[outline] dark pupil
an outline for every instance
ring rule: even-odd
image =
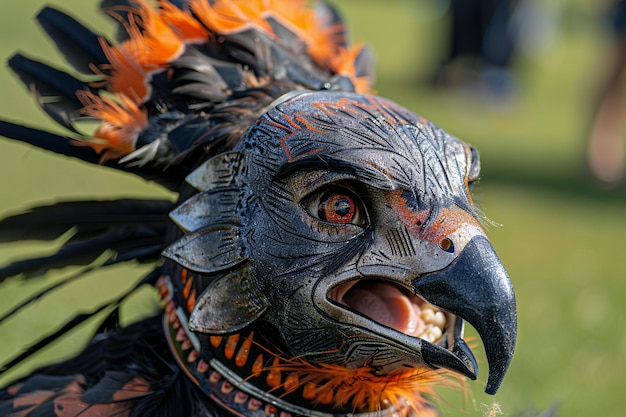
[[[334,207],[333,208],[336,214],[343,217],[349,214],[351,207],[350,202],[346,199],[339,199],[334,203]]]

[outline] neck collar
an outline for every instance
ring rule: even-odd
[[[163,328],[171,351],[181,369],[194,384],[214,403],[233,415],[241,417],[288,417],[297,416],[320,417],[407,417],[410,410],[409,402],[403,409],[390,406],[379,411],[354,413],[333,405],[335,399],[331,391],[324,391],[313,383],[303,384],[297,381],[296,372],[287,372],[288,364],[282,363],[279,355],[261,347],[254,340],[254,332],[221,336],[202,336],[202,340],[187,328],[188,317],[183,308],[177,307],[173,300],[174,288],[169,277],[161,276],[157,282],[157,288],[165,305],[165,311],[163,317]],[[331,412],[308,408],[287,400],[294,396],[300,396],[306,402],[321,409],[335,407],[340,412]],[[250,376],[243,377],[224,364],[234,362],[237,367],[249,369]],[[200,354],[208,350],[201,347],[208,343],[213,347],[215,354]],[[264,390],[251,381],[263,381]]]

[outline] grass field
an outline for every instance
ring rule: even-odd
[[[621,402],[626,380],[626,307],[626,261],[622,239],[626,234],[626,188],[601,189],[586,177],[583,161],[585,133],[589,122],[590,98],[608,57],[602,31],[593,16],[597,16],[602,3],[579,0],[553,0],[541,3],[551,9],[561,6],[554,41],[537,56],[521,55],[515,64],[519,83],[516,98],[503,104],[463,92],[450,93],[432,89],[423,83],[439,58],[444,27],[434,18],[436,1],[390,0],[384,2],[346,0],[338,2],[352,28],[353,40],[370,44],[378,55],[378,93],[405,105],[477,147],[482,153],[483,177],[475,189],[477,202],[492,221],[500,226],[489,227],[489,234],[517,289],[519,313],[519,343],[510,371],[499,393],[493,398],[482,393],[487,365],[482,359],[481,383],[471,383],[474,395],[463,411],[456,405],[442,415],[481,415],[494,400],[499,403],[504,414],[513,416],[534,408],[542,410],[558,403],[558,415],[571,417],[620,415],[624,407]],[[65,199],[122,196],[167,196],[159,187],[101,168],[93,167],[3,140],[0,144],[0,214],[12,213],[36,203]],[[73,286],[62,299],[43,300],[11,323],[0,328],[0,358],[12,356],[21,346],[49,331],[70,312],[90,307],[95,294],[110,294],[110,289],[133,285],[128,279],[139,276],[144,266],[120,268]],[[44,0],[23,0],[0,5],[0,58],[19,50],[58,61],[58,55],[31,18]],[[2,67],[0,73],[0,117],[55,129],[29,99],[23,87]],[[110,27],[108,19],[94,16],[95,0],[48,1],[87,19],[91,27]],[[7,310],[37,284],[12,281],[0,292],[0,313]],[[74,336],[37,358],[39,363],[67,355],[79,348],[85,336]],[[4,245],[0,250],[0,259],[31,251],[46,250],[42,244],[23,246]],[[147,306],[152,302],[148,296],[135,304]],[[129,307],[129,315],[139,314],[137,308]]]

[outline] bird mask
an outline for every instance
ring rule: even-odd
[[[234,150],[211,158],[186,179],[198,192],[170,214],[173,220],[187,233],[164,251],[165,256],[198,276],[201,285],[189,317],[189,329],[200,336],[201,344],[209,346],[211,361],[230,369],[248,384],[267,377],[253,374],[252,365],[234,365],[235,355],[224,355],[228,338],[261,327],[276,338],[254,339],[262,346],[281,353],[269,371],[299,374],[298,383],[319,372],[342,369],[362,376],[364,369],[372,379],[392,381],[403,372],[410,374],[415,370],[444,368],[475,379],[479,368],[463,337],[463,320],[475,327],[483,340],[489,363],[488,393],[496,393],[513,354],[516,334],[515,295],[506,272],[485,235],[468,188],[479,174],[479,159],[476,150],[397,104],[375,96],[328,92],[300,92],[280,100],[252,125]],[[286,386],[284,381],[273,386],[264,381],[261,386],[281,398],[292,396],[300,385]],[[336,392],[331,397],[342,398],[342,384],[323,372],[317,385],[330,384]],[[356,394],[344,394],[347,398],[331,404],[354,410]],[[214,347],[209,336],[227,336]],[[320,403],[314,408],[331,411]],[[314,397],[323,397],[326,391],[320,390]]]

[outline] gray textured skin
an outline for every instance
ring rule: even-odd
[[[368,365],[381,375],[404,367],[446,367],[475,379],[477,370],[474,358],[462,339],[462,320],[466,319],[477,328],[484,342],[491,367],[487,392],[497,391],[514,351],[516,330],[515,296],[507,275],[480,226],[466,185],[478,176],[479,166],[477,151],[431,123],[385,99],[365,95],[325,92],[301,94],[273,107],[250,128],[234,152],[216,156],[188,177],[188,181],[202,192],[171,214],[173,219],[189,233],[163,253],[188,269],[207,274],[230,272],[211,284],[200,297],[190,318],[189,328],[199,333],[220,334],[235,332],[261,319],[274,325],[293,355],[301,355],[311,362],[341,364],[351,368]],[[380,324],[327,298],[330,290],[344,282],[366,279],[388,280],[452,313],[444,340],[436,346]],[[325,189],[340,186],[361,203],[362,222],[339,224],[318,218],[316,205]],[[440,224],[452,222],[445,235],[454,245],[444,250],[440,244]],[[455,213],[452,219],[445,218],[447,212]]]

